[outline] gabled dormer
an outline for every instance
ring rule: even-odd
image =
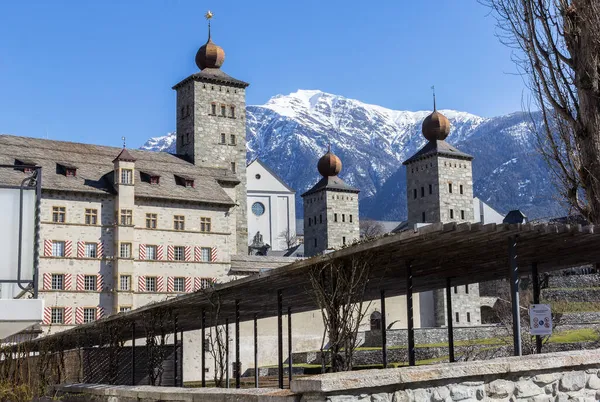
[[[134,169],[136,160],[130,153],[126,148],[123,148],[116,158],[113,160],[115,176],[115,185],[134,185]]]
[[[36,163],[32,161],[27,159],[19,158],[20,159],[15,159],[14,164],[17,167],[16,170],[19,170],[25,173],[30,173],[34,171],[33,166],[36,166]]]
[[[140,171],[140,178],[142,182],[145,182],[153,185],[157,185],[160,184],[160,175],[157,173],[146,171]]]
[[[60,174],[67,177],[76,177],[77,175],[77,166],[74,165],[69,163],[63,162],[57,162],[57,171],[56,169],[57,174]]]

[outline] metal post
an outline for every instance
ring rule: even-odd
[[[517,252],[516,248],[517,244],[517,237],[512,237],[508,239],[509,257],[510,282],[511,288],[512,316],[513,320],[513,332],[514,354],[516,356],[522,356],[521,338],[520,317],[519,294],[519,273],[517,261]]]
[[[174,362],[173,375],[173,386],[177,387],[178,385],[178,348],[177,343],[178,345],[178,339],[177,335],[178,331],[177,326],[177,315],[175,315],[174,318],[174,345],[173,349],[174,353],[173,364]]]
[[[385,291],[383,288],[381,291],[381,331],[382,353],[382,360],[383,368],[387,368],[387,331],[385,301]]]
[[[292,347],[292,324],[291,307],[288,307],[287,313],[288,317],[288,372],[289,386],[291,389],[292,373],[293,364]]]
[[[416,363],[415,356],[414,328],[413,311],[413,286],[412,282],[413,278],[412,273],[412,265],[411,261],[407,261],[406,266],[406,289],[407,311],[408,352],[409,365],[413,367]]]
[[[225,323],[225,332],[226,344],[225,348],[226,354],[226,388],[230,388],[229,373],[229,320],[230,319],[226,318]]]
[[[135,342],[136,338],[135,331],[135,322],[133,322],[132,325],[132,347],[131,362],[132,370],[131,385],[136,385],[135,378],[136,378],[135,374],[136,358],[136,347]]]
[[[254,317],[254,370],[255,384],[255,388],[259,388],[259,378],[258,357],[258,344],[257,323],[257,315],[255,312]]]
[[[531,267],[532,273],[533,298],[533,304],[540,304],[540,288],[538,270],[537,262],[533,262]],[[540,335],[536,335],[536,353],[540,355],[542,348],[542,339]]]
[[[179,386],[183,388],[183,363],[184,349],[183,330],[180,330],[180,342],[181,344],[180,349],[180,353],[181,357],[179,360],[179,370],[180,374],[179,379]]]
[[[201,349],[202,347],[201,354],[201,386],[206,388],[206,378],[205,374],[206,362],[205,356],[206,350],[206,338],[205,334],[206,328],[206,316],[205,311],[203,308],[201,319]]]
[[[278,322],[278,384],[279,388],[283,389],[283,345],[282,322],[282,311],[283,307],[282,306],[283,302],[282,297],[282,290],[278,290],[277,295],[277,300]]]
[[[235,301],[235,354],[236,362],[235,360],[236,373],[235,380],[236,388],[240,388],[241,382],[240,347],[240,315],[239,306],[240,302],[237,298]]]
[[[446,280],[446,296],[447,318],[448,344],[449,352],[449,362],[455,362],[453,328],[453,315],[451,291],[452,291],[451,280],[450,276]]]

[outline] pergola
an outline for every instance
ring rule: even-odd
[[[407,295],[408,339],[409,364],[415,365],[415,353],[412,302],[413,293],[446,288],[448,315],[452,313],[450,287],[506,278],[511,278],[511,294],[513,310],[513,328],[515,355],[521,355],[519,322],[518,283],[520,276],[533,274],[534,303],[539,303],[538,272],[546,272],[600,261],[600,231],[598,226],[589,226],[558,224],[504,224],[436,223],[417,229],[389,235],[349,246],[328,254],[298,261],[285,266],[226,283],[218,284],[213,288],[110,316],[101,320],[32,341],[32,348],[40,348],[45,341],[60,345],[63,350],[79,347],[101,345],[103,332],[110,327],[121,341],[130,340],[135,344],[135,339],[145,337],[144,328],[148,313],[160,309],[170,312],[171,319],[168,328],[176,337],[178,332],[200,330],[204,331],[211,326],[235,324],[235,358],[239,368],[239,323],[254,320],[255,370],[259,368],[256,359],[257,336],[256,325],[257,319],[278,316],[279,385],[283,388],[283,344],[282,321],[285,308],[291,325],[291,314],[318,309],[311,287],[308,271],[321,264],[332,262],[345,263],[357,257],[369,261],[370,268],[365,300],[381,299],[383,311],[386,297]],[[387,362],[385,322],[382,322],[382,360],[385,368]],[[450,361],[454,360],[452,330],[452,319],[448,319]],[[217,321],[209,313],[216,297],[220,302],[220,313]],[[205,348],[202,344],[202,384],[205,384],[204,372]],[[240,384],[240,373],[237,369],[236,384]],[[290,328],[287,339],[291,346],[292,339]]]

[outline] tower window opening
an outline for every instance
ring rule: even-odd
[[[425,189],[422,185],[421,190],[421,197],[424,197],[425,195]]]
[[[417,191],[416,187],[413,191],[413,198],[416,199],[417,197]]]
[[[469,322],[471,322],[470,316],[470,312],[467,312],[466,314],[467,318],[467,322],[471,323]]]
[[[230,137],[230,145],[236,145],[236,136],[235,134],[231,134]]]
[[[458,289],[457,286],[454,286],[454,293],[457,294],[458,293]]]
[[[221,105],[221,109],[220,107],[221,112],[221,116],[224,117],[226,116],[226,107],[225,105]]]
[[[319,223],[322,223],[323,219],[322,221],[322,215],[323,214],[319,215]]]
[[[220,139],[220,143],[222,144],[226,144],[226,135],[225,133],[221,133]]]
[[[460,194],[463,194],[463,185],[461,185],[460,184],[459,189]]]
[[[448,183],[448,187],[449,193],[452,193],[452,183]]]
[[[349,216],[349,222],[352,223],[353,221],[351,213]]]
[[[338,222],[338,216],[336,212],[334,215],[334,222]]]
[[[456,316],[456,323],[459,323],[459,314],[457,311]]]
[[[465,293],[468,294],[469,294],[469,285],[467,285],[469,284],[465,285]]]
[[[450,209],[450,219],[453,219],[454,217],[454,213],[453,209]]]
[[[310,217],[308,220],[308,225],[310,228],[312,221],[312,220]]]
[[[210,114],[212,115],[216,115],[216,104],[214,103],[212,104],[211,105],[211,112]]]
[[[231,162],[231,171],[234,173],[236,173],[236,164],[235,162]]]
[[[465,218],[465,211],[463,210],[460,211],[461,217],[461,219],[464,220]]]
[[[432,192],[432,184],[429,184],[429,193],[431,196]]]
[[[426,213],[424,212],[422,212],[422,222],[425,223],[426,221]]]
[[[314,242],[314,246],[316,249],[317,245],[317,240],[315,237]]]
[[[232,118],[235,118],[235,106],[230,106],[230,116],[228,117]]]
[[[346,237],[344,236],[342,237],[343,243],[343,245],[346,245]]]

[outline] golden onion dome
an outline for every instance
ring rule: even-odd
[[[319,159],[317,167],[319,172],[323,177],[327,177],[336,176],[341,172],[342,167],[342,163],[339,157],[332,153],[330,147],[327,153]]]
[[[444,115],[440,113],[436,110],[435,110],[424,119],[422,126],[422,132],[425,138],[430,141],[441,140],[445,140],[449,134],[451,125],[448,119]]]
[[[224,61],[225,57],[225,53],[223,49],[219,46],[215,44],[209,36],[208,40],[198,51],[195,60],[198,67],[202,70],[206,68],[220,68]]]

